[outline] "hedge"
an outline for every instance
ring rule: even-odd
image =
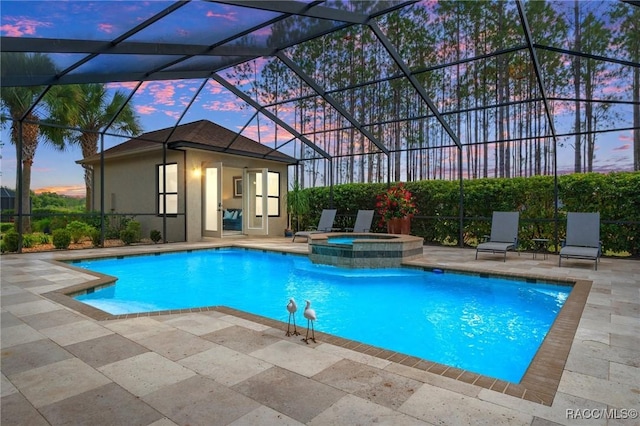
[[[570,211],[589,212],[601,212],[601,238],[605,251],[640,256],[640,172],[617,172],[608,174],[590,173],[558,176],[558,239],[563,240],[566,230],[566,213]],[[465,245],[474,246],[482,236],[490,233],[492,211],[520,211],[520,249],[532,249],[532,238],[547,238],[554,244],[556,229],[554,218],[554,176],[538,176],[526,178],[494,178],[467,180],[463,181],[464,205],[463,236]],[[424,237],[426,243],[459,244],[459,231],[460,185],[458,181],[428,180],[406,183],[406,187],[415,195],[419,212],[412,222],[412,234]],[[334,206],[339,210],[336,219],[336,227],[351,226],[358,209],[375,209],[377,195],[386,190],[387,184],[345,184],[333,186],[333,204],[330,203],[330,187],[307,188],[312,213],[304,219],[306,227],[317,224],[322,209]],[[386,226],[375,216],[373,230],[383,232]]]

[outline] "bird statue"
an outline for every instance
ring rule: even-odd
[[[297,335],[301,334],[297,331],[295,321],[295,314],[297,311],[297,305],[294,299],[290,298],[289,302],[286,307],[286,308],[289,313],[288,327],[287,328],[286,336]],[[294,331],[292,332],[290,331],[290,327],[291,319],[293,316]]]
[[[309,329],[309,325],[311,326],[312,334],[311,340],[316,343],[314,331],[313,326],[313,322],[317,319],[316,315],[315,310],[310,308],[311,302],[307,300],[305,309],[303,315],[308,321],[308,325],[307,330],[306,337],[301,340],[308,344],[309,337],[308,336]]]

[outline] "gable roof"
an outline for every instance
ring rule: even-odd
[[[104,151],[105,158],[124,156],[151,150],[161,149],[163,144],[166,140],[168,149],[181,149],[190,148],[264,159],[292,164],[296,162],[294,158],[207,120],[200,120],[194,122],[145,133],[137,137],[115,146]],[[76,163],[93,163],[100,160],[100,153],[78,161]]]
[[[14,198],[15,196],[15,191],[6,187],[2,186],[1,188],[0,186],[0,196],[3,198]]]

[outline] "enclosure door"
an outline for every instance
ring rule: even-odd
[[[268,169],[263,169],[245,169],[243,176],[243,216],[245,233],[249,235],[268,235]]]
[[[203,181],[202,185],[203,191],[203,235],[210,237],[222,237],[222,211],[223,209],[221,196],[222,192],[222,163],[215,163],[210,165],[205,166],[203,173]]]

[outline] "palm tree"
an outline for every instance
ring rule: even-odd
[[[126,95],[121,91],[116,91],[110,99],[106,87],[102,84],[87,84],[72,86],[75,93],[75,106],[71,125],[81,130],[73,131],[67,137],[68,142],[79,145],[84,158],[97,154],[100,131],[109,130],[108,132],[131,136],[138,136],[142,131],[142,127],[132,107],[127,101]],[[91,210],[93,203],[92,195],[93,179],[93,169],[91,165],[83,164],[86,190],[86,211]],[[113,121],[109,129],[104,128]]]
[[[22,180],[21,191],[22,211],[25,215],[22,221],[22,228],[19,232],[30,232],[31,226],[30,186],[31,182],[31,172],[37,147],[40,141],[50,142],[62,150],[62,145],[48,138],[46,134],[41,133],[40,122],[56,108],[64,104],[59,101],[59,90],[55,88],[46,92],[42,99],[37,102],[45,89],[40,86],[31,87],[0,87],[0,102],[3,112],[7,112],[11,119],[11,141],[16,147],[16,158],[19,159],[22,155],[22,165],[17,164],[16,186],[19,186],[20,168],[22,168]],[[45,54],[31,54],[8,52],[2,52],[1,56],[2,68],[2,75],[19,75],[50,74],[56,71],[53,61]],[[63,108],[55,112],[61,119],[63,114]],[[23,142],[20,146],[20,137]],[[24,120],[21,124],[20,120]]]

